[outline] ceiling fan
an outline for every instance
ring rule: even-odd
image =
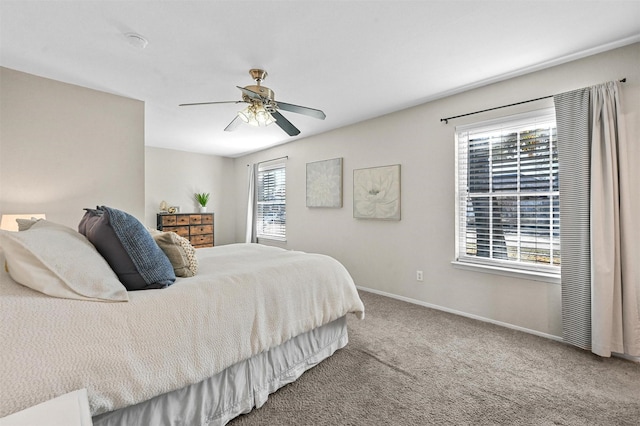
[[[233,131],[242,122],[261,127],[266,126],[275,122],[278,126],[290,136],[296,136],[301,132],[277,110],[282,110],[305,115],[323,120],[326,116],[323,111],[306,107],[275,101],[275,94],[272,90],[265,86],[261,86],[261,83],[268,75],[266,71],[261,69],[252,69],[248,72],[257,84],[244,87],[236,86],[242,93],[242,100],[234,101],[228,101],[208,102],[181,104],[178,106],[191,106],[230,103],[245,103],[249,104],[246,108],[238,112],[237,116],[230,122],[224,130],[227,131]]]

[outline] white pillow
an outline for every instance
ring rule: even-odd
[[[42,220],[37,222],[26,231],[16,232],[0,231],[0,244],[4,250],[8,272],[16,282],[53,297],[83,300],[104,301],[129,301],[128,293],[108,264],[91,243],[84,236],[72,229],[46,220]]]

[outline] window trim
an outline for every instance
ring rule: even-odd
[[[528,264],[523,262],[519,262],[515,264],[511,261],[496,259],[484,259],[474,256],[469,256],[461,249],[461,206],[460,181],[461,177],[460,168],[460,146],[459,133],[471,130],[475,133],[486,132],[494,130],[498,127],[505,129],[529,125],[533,120],[542,121],[555,120],[555,108],[551,107],[484,121],[455,126],[455,206],[454,259],[451,263],[457,269],[463,269],[529,279],[554,283],[560,283],[561,266]]]
[[[525,279],[561,285],[561,279],[559,274],[553,273],[548,273],[540,271],[535,271],[513,268],[514,267],[505,268],[489,265],[484,265],[476,263],[455,260],[450,263],[456,269],[465,270],[483,273],[505,276],[513,278]]]

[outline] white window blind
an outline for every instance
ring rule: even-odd
[[[457,127],[456,202],[457,229],[456,236],[456,257],[458,261],[499,267],[560,274],[560,225],[557,138],[554,110],[547,109],[477,124]]]
[[[257,237],[285,241],[286,239],[286,158],[259,163],[257,175],[257,204],[256,225]]]

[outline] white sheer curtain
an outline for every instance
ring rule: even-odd
[[[590,206],[591,213],[592,325],[592,352],[602,356],[610,356],[612,352],[640,356],[640,253],[639,216],[631,211],[631,197],[638,194],[638,189],[633,190],[630,177],[631,167],[639,167],[638,158],[631,158],[625,132],[624,117],[620,110],[620,93],[618,81],[591,87],[591,189]]]
[[[563,338],[569,343],[588,349],[601,356],[611,356],[612,352],[640,357],[640,218],[632,213],[632,203],[638,203],[638,191],[632,188],[632,175],[640,166],[626,137],[620,98],[620,86],[616,81],[555,96],[559,149],[561,213]],[[587,262],[573,256],[570,244],[565,245],[565,241],[587,242],[576,249],[587,256]],[[579,221],[589,226],[574,226]]]
[[[246,230],[246,237],[245,241],[248,243],[257,243],[257,236],[255,224],[256,216],[256,172],[257,164],[250,164],[248,167],[248,196],[247,207]]]

